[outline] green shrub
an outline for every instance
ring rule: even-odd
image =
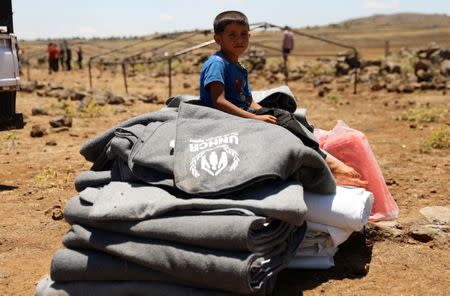
[[[404,113],[398,117],[399,120],[408,121],[413,121],[418,123],[422,123],[441,122],[445,120],[447,116],[448,110],[443,108],[435,107],[426,107],[424,108],[413,108]]]
[[[440,128],[432,133],[430,137],[421,144],[421,152],[428,152],[432,149],[449,149],[450,147],[450,128]]]

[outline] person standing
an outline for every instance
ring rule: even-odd
[[[284,29],[282,45],[282,52],[284,64],[285,80],[285,85],[286,83],[287,85],[289,72],[288,71],[287,62],[288,56],[293,49],[294,47],[294,37],[292,32],[287,25],[286,27],[285,25]]]
[[[65,51],[65,67],[67,71],[71,71],[71,67],[72,53],[71,49],[68,44],[67,41],[64,41]]]
[[[49,43],[48,46],[48,50],[49,70],[49,74],[51,74],[53,72],[58,72],[59,68],[59,59],[60,51],[55,43]]]
[[[286,26],[285,25],[284,30],[282,45],[282,49],[283,57],[286,63],[288,56],[293,49],[294,47],[294,39],[293,32],[288,28],[290,27]]]
[[[62,43],[60,43],[60,50],[59,61],[61,68],[62,72],[65,68],[65,45]]]
[[[83,52],[81,47],[79,47],[77,53],[77,63],[80,70],[82,69],[83,65],[82,66],[83,58]]]

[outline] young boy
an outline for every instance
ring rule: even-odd
[[[222,48],[212,56],[204,63],[200,77],[200,95],[203,105],[216,108],[227,113],[246,118],[254,119],[276,124],[276,118],[271,115],[257,115],[247,111],[251,108],[254,110],[260,109],[262,107],[252,99],[250,87],[248,83],[248,72],[238,61],[239,56],[248,48],[249,42],[249,24],[246,16],[238,11],[226,11],[218,14],[214,21],[214,38],[216,42]]]
[[[296,128],[297,123],[293,118],[292,114],[286,111],[273,108],[263,108],[253,100],[248,82],[248,72],[238,61],[239,56],[243,54],[248,47],[250,35],[248,19],[243,13],[236,11],[225,11],[216,16],[214,23],[214,39],[221,49],[208,59],[203,65],[200,77],[200,96],[202,104],[236,116],[277,124],[277,118],[284,122],[290,122],[289,126],[283,125],[301,139],[304,143],[317,151],[325,158],[339,185],[365,186],[366,182],[359,180],[360,175],[354,170],[330,155],[321,151],[316,141],[312,140],[302,132],[302,128]],[[292,121],[286,120],[288,116],[292,117]]]

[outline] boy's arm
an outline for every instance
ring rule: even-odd
[[[260,105],[256,102],[255,102],[251,96],[247,96],[247,101],[251,102],[250,103],[250,108],[254,109],[255,110],[261,109],[263,107]]]
[[[230,114],[241,117],[251,119],[259,120],[267,122],[276,124],[276,117],[269,115],[256,115],[242,109],[236,106],[232,103],[227,100],[224,95],[224,87],[222,83],[216,81],[209,84],[210,93],[213,105],[217,109]]]

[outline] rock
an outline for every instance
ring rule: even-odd
[[[367,238],[368,238],[374,241],[378,241],[388,239],[403,239],[404,234],[402,230],[403,227],[396,221],[382,221],[378,222],[370,222],[366,225],[365,230]]]
[[[84,99],[88,96],[88,93],[76,91],[71,94],[70,99],[73,100],[80,101]]]
[[[432,66],[431,62],[425,59],[421,59],[415,63],[414,66],[414,72],[416,75],[417,77],[417,72],[420,70],[429,71],[432,67]]]
[[[387,61],[383,69],[388,73],[394,73],[401,74],[401,66],[398,64],[391,61]]]
[[[441,49],[440,51],[440,55],[442,58],[442,59],[446,60],[450,60],[450,50],[448,49]]]
[[[100,105],[98,106],[103,106],[107,104],[107,98],[104,96],[94,96],[93,101],[94,99],[95,104]]]
[[[450,76],[450,60],[445,60],[441,63],[440,68],[441,74],[446,76]]]
[[[376,81],[372,83],[370,87],[372,91],[377,91],[382,90],[385,86],[386,88],[386,84],[384,82],[380,81]]]
[[[46,85],[45,83],[39,82],[36,81],[35,84],[35,86],[37,90],[41,90],[45,89]]]
[[[323,97],[327,94],[333,89],[329,88],[331,87],[325,86],[321,88],[318,93],[319,97]]]
[[[324,83],[323,80],[319,79],[321,78],[317,78],[312,81],[314,82],[312,82],[314,87],[317,87],[323,84]]]
[[[421,69],[416,72],[417,80],[419,82],[430,82],[433,78],[433,73],[430,71],[426,71]]]
[[[402,93],[412,93],[414,92],[414,88],[411,85],[407,84],[399,84],[397,88],[397,92]]]
[[[60,220],[64,218],[64,215],[62,209],[60,205],[54,205],[54,206],[50,208],[45,211],[44,212],[45,215],[47,215],[51,214],[52,219],[55,220]]]
[[[65,87],[57,85],[49,84],[48,87],[48,91],[61,90],[65,89],[63,88]]]
[[[21,81],[20,84],[20,91],[24,92],[31,93],[36,89],[36,83],[34,82],[25,82]]]
[[[114,95],[116,96],[108,97],[106,100],[107,103],[111,105],[115,105],[124,104],[125,102],[124,98],[122,96]]]
[[[350,70],[350,66],[347,63],[343,62],[337,62],[335,68],[336,70],[335,75],[338,76],[346,75],[348,74]]]
[[[428,221],[434,224],[443,225],[450,225],[450,207],[438,206],[432,206],[430,207],[425,207],[420,210],[421,214],[428,219]]]
[[[420,82],[420,89],[423,90],[432,90],[436,89],[436,87],[433,83],[424,81],[422,82]]]
[[[40,90],[36,92],[36,95],[40,97],[43,97],[47,95],[47,94],[45,90]]]
[[[447,226],[443,225],[435,225],[429,224],[427,225],[414,225],[410,228],[409,235],[411,237],[416,240],[424,243],[429,242],[436,239],[436,240],[441,241],[446,240],[448,237],[449,228]]]
[[[118,108],[118,109],[114,111],[114,114],[118,115],[116,114],[126,113],[127,111],[127,109],[125,108]]]
[[[48,113],[44,108],[40,107],[33,107],[32,110],[32,114],[33,116],[44,115],[48,115]]]
[[[58,143],[54,140],[48,140],[45,145],[48,146],[56,146],[57,144]]]
[[[56,208],[52,210],[52,219],[57,221],[58,220],[62,220],[64,218],[64,214],[61,208]]]
[[[66,100],[71,98],[73,94],[73,90],[67,89],[60,91],[58,95],[57,94],[57,98],[61,99],[62,100]]]
[[[398,88],[399,84],[397,83],[390,83],[386,85],[386,88],[388,92],[396,92]]]
[[[71,127],[72,125],[72,118],[68,116],[64,115],[65,116],[60,116],[56,117],[49,121],[50,125],[54,128],[63,127],[63,126],[67,127]]]
[[[39,125],[33,125],[30,133],[31,137],[42,137],[47,134],[47,132],[45,128],[44,128]]]
[[[152,93],[148,94],[138,97],[140,98],[138,99],[145,103],[156,103],[158,100],[158,96],[156,94]]]
[[[183,82],[183,88],[190,88],[191,86],[191,84],[187,82]]]
[[[61,126],[63,127],[52,128],[52,130],[51,131],[55,133],[61,133],[59,132],[69,131],[69,128],[65,126]]]

